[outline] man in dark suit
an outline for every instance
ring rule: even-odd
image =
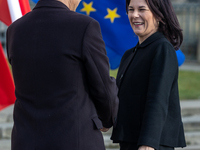
[[[14,110],[14,125],[12,133],[12,150],[104,150],[105,148],[101,131],[105,131],[113,125],[118,107],[117,88],[114,79],[109,76],[109,62],[106,53],[105,47],[98,22],[87,16],[79,14],[74,11],[81,0],[40,0],[32,11],[16,21],[7,29],[7,47],[8,59],[11,64],[16,88],[16,100]]]

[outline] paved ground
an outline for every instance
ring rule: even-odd
[[[10,144],[10,140],[0,140],[0,150],[11,150]],[[181,149],[183,148],[176,148],[176,150],[200,150],[200,146],[188,146],[188,147]],[[110,149],[105,149],[108,150],[120,150],[117,148],[112,149],[108,148]]]
[[[194,109],[195,108],[199,108],[200,104],[200,100],[183,100],[185,101],[181,101],[181,107],[182,109],[189,108],[187,109],[192,108]],[[200,92],[200,91],[199,90],[199,92]]]
[[[192,71],[196,71],[200,72],[200,63],[187,63],[189,62],[185,63],[181,66],[178,68],[181,70],[187,70]]]
[[[0,150],[11,150],[11,145],[10,147],[11,144],[11,140],[0,140]]]

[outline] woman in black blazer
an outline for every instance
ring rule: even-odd
[[[117,84],[119,89],[118,96],[120,100],[116,127],[113,130],[111,139],[115,142],[120,144],[120,150],[172,150],[176,147],[186,147],[183,126],[181,118],[179,97],[178,88],[178,65],[175,50],[178,50],[182,42],[183,38],[182,31],[172,6],[170,0],[126,0],[127,11],[130,23],[135,34],[139,37],[139,41],[136,47],[126,51],[122,58],[117,77]]]

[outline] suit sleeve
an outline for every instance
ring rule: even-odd
[[[118,99],[117,94],[118,90],[117,88],[115,79],[109,75],[109,62],[108,58],[106,54],[105,45],[101,34],[100,27],[98,22],[94,20],[92,20],[87,27],[84,37],[83,42],[83,48],[82,55],[84,60],[85,66],[87,73],[89,87],[90,91],[90,95],[95,105],[99,119],[102,121],[103,126],[108,128],[112,126],[115,121],[115,117],[117,116],[118,106]]]
[[[154,58],[152,62],[149,79],[149,85],[147,94],[147,98],[145,106],[145,109],[143,117],[142,126],[140,136],[138,143],[138,145],[144,145],[152,147],[158,150],[163,127],[165,122],[168,111],[169,98],[172,85],[176,76],[178,72],[178,67],[176,55],[174,48],[168,43],[164,43],[160,45],[159,45],[155,51],[155,54]]]

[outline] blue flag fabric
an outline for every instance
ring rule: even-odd
[[[79,5],[79,6],[76,11],[80,13],[88,15],[92,17],[98,21],[100,23],[103,39],[105,41],[107,53],[110,63],[110,67],[111,69],[115,69],[119,67],[120,62],[121,58],[125,51],[133,47],[137,44],[138,40],[137,36],[134,34],[132,29],[129,23],[128,17],[126,13],[125,2],[125,0],[100,0],[102,1],[94,0],[83,0]]]
[[[94,18],[95,19],[100,23],[103,39],[105,41],[107,54],[109,58],[110,64],[110,68],[113,69],[117,69],[119,66],[121,58],[126,50],[127,50],[133,47],[137,44],[138,40],[138,38],[134,33],[130,25],[127,14],[126,13],[125,0],[100,0],[102,1],[94,0],[82,0],[76,10],[78,12],[89,16]],[[183,54],[181,50],[177,51],[177,56],[179,64],[179,67],[184,62],[185,58],[184,54]],[[36,2],[39,0],[34,0],[32,1]]]
[[[184,62],[185,60],[185,56],[181,50],[180,49],[176,51],[176,53],[178,61],[178,65],[181,66]]]
[[[40,0],[31,0],[35,3],[36,3]]]

